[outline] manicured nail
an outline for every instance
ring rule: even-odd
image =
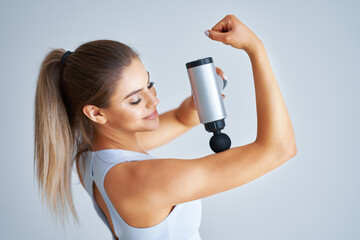
[[[207,37],[209,37],[209,31],[207,30],[205,31],[204,32]]]

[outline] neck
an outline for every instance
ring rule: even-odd
[[[130,151],[141,152],[146,153],[146,151],[141,145],[137,137],[136,132],[123,133],[119,133],[115,132],[106,133],[95,131],[93,142],[93,149],[90,151],[97,151],[107,149],[121,149]]]

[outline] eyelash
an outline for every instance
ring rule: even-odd
[[[140,98],[135,102],[129,103],[132,105],[136,105],[140,103],[142,99]],[[150,82],[150,86],[149,84],[148,89],[152,88],[155,82]]]

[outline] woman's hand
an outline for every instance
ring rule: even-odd
[[[261,42],[259,38],[246,26],[238,19],[233,15],[227,15],[210,30],[205,31],[205,33],[210,39],[221,42],[227,45],[230,45],[235,48],[244,50],[247,52],[251,51],[259,42]]]
[[[196,107],[193,96],[188,97],[185,101],[189,102],[188,103],[189,108],[191,108],[193,110],[197,110]],[[216,73],[220,75],[221,76],[223,80],[227,79],[224,73],[219,67],[215,67]],[[222,96],[223,100],[225,97],[225,96],[223,93]]]

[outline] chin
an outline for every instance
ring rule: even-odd
[[[145,119],[146,123],[143,128],[142,131],[151,131],[155,130],[159,128],[159,120],[158,118],[154,120],[146,120]]]

